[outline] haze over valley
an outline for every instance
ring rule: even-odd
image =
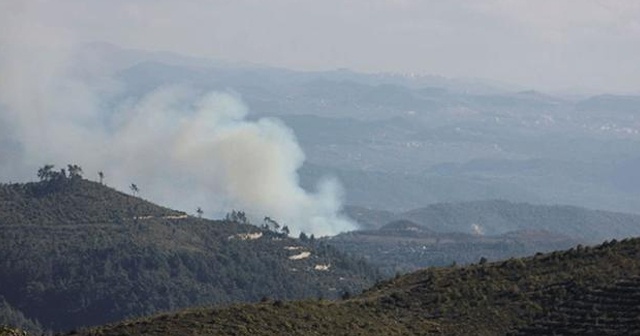
[[[90,3],[67,1],[0,2],[0,334],[65,332],[84,335],[139,334],[307,334],[312,328],[322,334],[466,334],[475,329],[480,334],[624,334],[638,326],[628,307],[640,307],[637,257],[640,222],[640,7],[635,1],[446,1],[383,0],[365,1],[179,1]]]

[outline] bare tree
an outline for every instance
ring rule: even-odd
[[[130,185],[130,189],[134,195],[134,196],[138,194],[139,193],[139,189],[137,185],[133,183]]]
[[[197,214],[199,218],[202,218],[203,212],[203,211],[199,206],[196,211]]]
[[[263,221],[264,221],[264,225],[263,227],[269,230],[271,230],[278,231],[280,228],[280,226],[278,222],[267,216],[266,216]]]

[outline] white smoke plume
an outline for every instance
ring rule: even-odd
[[[472,223],[471,226],[472,230],[475,235],[483,236],[485,234],[484,229],[482,226],[476,223]]]
[[[266,215],[289,227],[293,235],[301,231],[321,236],[355,229],[355,223],[341,215],[341,188],[335,180],[328,179],[320,182],[316,191],[310,192],[299,187],[297,172],[305,158],[291,130],[276,119],[246,120],[248,109],[237,96],[229,93],[201,92],[183,86],[167,86],[114,105],[111,100],[114,95],[127,96],[107,72],[92,64],[75,62],[73,45],[25,35],[16,40],[14,35],[0,35],[0,168],[0,180],[4,182],[34,179],[37,168],[49,162],[62,167],[68,163],[80,164],[89,178],[97,178],[97,171],[103,171],[108,185],[124,190],[132,183],[138,184],[142,196],[165,205],[192,213],[200,206],[208,216],[219,216],[232,209],[244,210],[256,222]]]

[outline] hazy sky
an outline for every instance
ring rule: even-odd
[[[390,0],[198,0],[183,1],[155,0],[65,1],[22,1],[0,0],[0,43],[10,43],[27,36],[45,43],[52,41],[65,42],[104,41],[132,48],[173,51],[185,54],[303,69],[323,69],[346,68],[370,72],[409,72],[456,77],[475,77],[499,80],[539,89],[587,88],[613,92],[640,92],[640,0],[477,0],[472,1]]]

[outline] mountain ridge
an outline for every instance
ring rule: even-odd
[[[346,207],[346,213],[357,220],[362,219],[366,229],[375,229],[395,220],[406,220],[411,221],[435,232],[458,232],[476,234],[479,226],[483,235],[500,235],[508,232],[522,230],[543,230],[568,236],[579,240],[583,243],[593,244],[604,240],[617,239],[640,235],[640,215],[628,213],[589,209],[571,205],[555,205],[535,204],[524,202],[514,202],[498,199],[461,202],[446,202],[436,203],[406,211],[398,212],[383,211],[364,207]]]

